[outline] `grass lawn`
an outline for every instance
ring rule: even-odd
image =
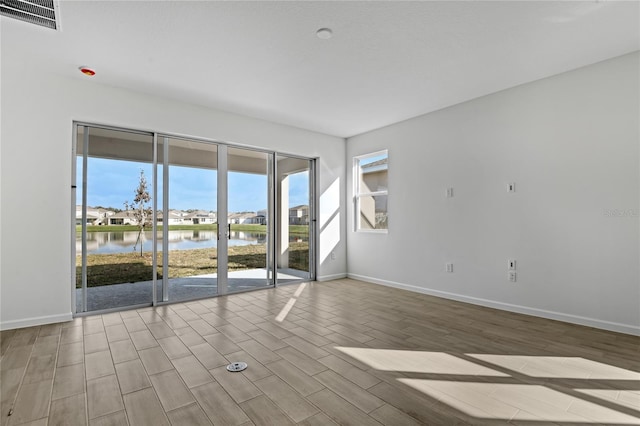
[[[153,275],[152,255],[149,251],[141,256],[138,252],[111,254],[91,254],[87,256],[87,282],[88,287],[152,280]],[[214,247],[205,249],[175,250],[169,252],[169,278],[186,277],[196,275],[208,274],[217,272],[217,251]],[[229,271],[260,268],[264,268],[266,263],[266,246],[262,245],[229,246]],[[309,263],[309,251],[307,241],[298,243],[290,243],[289,250],[289,267],[307,272]],[[76,287],[81,289],[81,256],[76,257]],[[157,261],[158,265],[158,279],[162,278],[162,256],[159,252]]]

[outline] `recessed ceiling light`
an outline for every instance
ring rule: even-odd
[[[322,29],[317,30],[316,34],[318,38],[323,39],[330,39],[332,36],[332,30],[329,28],[320,28]]]
[[[78,69],[85,75],[90,76],[94,76],[96,73],[97,72],[93,69],[85,66],[82,66]]]

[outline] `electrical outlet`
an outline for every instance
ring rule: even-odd
[[[510,271],[508,274],[509,281],[512,282],[516,282],[517,280],[517,275],[515,271]]]
[[[336,255],[335,251],[332,251],[330,256],[331,258],[331,260],[336,260]]]
[[[453,271],[453,263],[446,263],[445,266],[445,271],[449,273],[452,273]]]
[[[516,269],[516,261],[515,259],[512,259],[508,260],[508,270],[513,271],[517,270]]]
[[[450,187],[446,189],[446,198],[452,198],[453,196],[453,189],[454,188]]]
[[[508,183],[507,188],[508,192],[510,193],[514,193],[516,189],[515,184],[515,182],[510,182],[512,183]]]

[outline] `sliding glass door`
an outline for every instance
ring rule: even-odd
[[[227,153],[227,190],[228,262],[228,282],[227,291],[234,292],[271,286],[274,282],[271,248],[272,244],[271,222],[272,200],[269,189],[272,185],[272,154],[259,151],[229,147]]]
[[[76,312],[99,311],[133,306],[190,300],[272,286],[278,281],[282,283],[313,279],[313,161],[274,153],[164,135],[82,125],[77,125],[76,144],[76,266]]]
[[[78,126],[76,140],[76,177],[75,186],[78,194],[75,211],[76,245],[75,269],[76,285],[76,312],[82,312],[148,304],[152,302],[153,260],[153,218],[150,195],[153,191],[153,169],[154,147],[152,134],[131,132],[82,126]]]
[[[162,197],[166,202],[159,206],[158,219],[164,244],[162,260],[162,289],[157,296],[159,301],[180,301],[213,296],[219,294],[218,280],[220,251],[218,237],[218,219],[219,215],[218,202],[218,145],[190,140],[172,138],[159,136],[158,140],[162,153],[159,163],[162,167],[166,197]]]
[[[275,186],[276,184],[277,204],[276,209],[278,234],[276,256],[277,254],[277,274],[279,283],[312,279],[313,271],[311,259],[313,259],[313,231],[315,223],[314,209],[313,160],[277,154],[277,161]]]

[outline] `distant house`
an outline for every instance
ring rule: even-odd
[[[116,213],[108,217],[108,225],[136,225],[137,221],[133,218],[132,214],[124,211],[122,212]]]
[[[361,192],[371,192],[387,190],[388,182],[388,157],[361,166],[362,179],[361,186]],[[379,196],[377,197],[362,197],[360,206],[362,219],[371,225],[371,227],[375,227],[375,224],[386,223],[387,219],[387,196]]]
[[[388,183],[388,156],[380,160],[366,164],[361,166],[362,176],[363,182],[360,184],[365,187],[361,188],[361,192],[373,192],[387,189]]]
[[[252,212],[243,212],[241,213],[231,213],[228,218],[229,224],[260,224],[260,220],[261,220],[259,216]],[[264,218],[262,216],[262,221]]]
[[[189,213],[184,217],[185,220],[190,222],[195,225],[200,224],[215,224],[217,221],[217,214],[214,212],[209,212],[200,210],[195,212]]]
[[[168,216],[168,225],[174,225],[183,224],[184,222],[183,218],[184,214],[183,212],[176,210],[170,210]],[[164,223],[164,217],[162,212],[158,212],[156,216],[157,218],[157,223],[160,225]]]
[[[289,209],[289,225],[309,225],[309,205],[299,205]]]
[[[256,221],[257,224],[266,225],[267,223],[267,209],[257,210]]]
[[[86,217],[87,225],[104,225],[108,224],[108,218],[116,213],[109,210],[99,208],[87,207],[87,208]],[[82,225],[82,205],[76,205],[76,225]]]

